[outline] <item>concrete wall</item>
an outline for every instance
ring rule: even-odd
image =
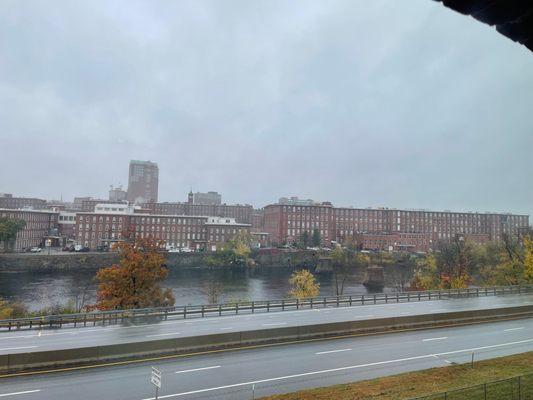
[[[28,254],[0,254],[0,271],[18,272],[76,270],[85,269],[90,270],[94,270],[111,265],[119,261],[117,253],[84,253],[46,254]]]
[[[0,355],[0,372],[10,372],[33,369],[99,363],[167,354],[176,354],[272,343],[288,342],[350,334],[361,334],[373,332],[386,332],[401,329],[419,329],[446,325],[474,323],[514,318],[529,318],[533,316],[533,305],[515,307],[432,314],[332,323],[237,332],[232,332],[191,337],[174,338],[140,342],[108,345],[83,348]]]
[[[12,254],[0,254],[0,271],[18,272],[39,271],[78,270],[94,270],[111,265],[118,262],[118,254],[110,252],[102,253],[81,253],[39,254],[18,253]],[[266,267],[298,267],[302,266],[315,267],[318,255],[311,251],[285,251],[276,249],[272,251],[257,251],[252,254],[257,266]],[[208,268],[205,259],[210,253],[166,253],[166,264],[168,268]]]

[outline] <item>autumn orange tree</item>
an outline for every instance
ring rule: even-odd
[[[96,308],[102,310],[126,309],[171,306],[175,301],[171,289],[163,289],[159,284],[168,276],[168,271],[164,266],[164,258],[160,251],[163,243],[149,238],[136,238],[116,245],[120,253],[120,263],[99,270],[96,275],[98,283],[98,288]]]

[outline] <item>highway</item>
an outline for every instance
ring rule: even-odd
[[[434,314],[455,311],[496,308],[533,304],[533,294],[525,295],[494,296],[486,297],[385,304],[332,308],[324,308],[216,317],[171,320],[139,325],[119,325],[73,328],[15,331],[0,333],[0,354],[24,353],[35,351],[64,349],[111,344],[143,341],[239,331],[296,326],[312,325],[319,323],[335,322],[425,314]]]
[[[275,393],[284,393],[306,388],[325,386],[440,366],[469,361],[473,352],[476,360],[529,351],[533,351],[533,319],[523,319],[465,326],[373,335],[340,339],[320,340],[302,343],[219,352],[195,356],[181,357],[115,366],[16,377],[0,378],[0,399],[45,400],[72,399],[83,400],[106,399],[142,400],[154,398],[154,388],[150,383],[151,366],[155,366],[162,371],[162,384],[160,399],[251,399],[254,384],[256,398]]]

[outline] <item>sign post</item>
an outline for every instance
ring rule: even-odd
[[[152,367],[151,372],[151,376],[150,380],[151,382],[155,387],[156,392],[155,397],[156,400],[158,399],[159,389],[161,389],[162,378],[162,374],[161,371],[154,367]]]
[[[49,248],[48,249],[48,255],[50,255],[50,249],[52,244],[52,240],[49,238],[45,240],[45,247]]]

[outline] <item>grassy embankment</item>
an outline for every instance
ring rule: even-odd
[[[473,368],[468,364],[456,365],[401,374],[382,378],[320,388],[279,395],[265,397],[260,400],[394,400],[405,399],[477,385],[496,380],[508,378],[533,372],[533,352],[475,362]],[[533,381],[530,377],[528,384],[528,394],[533,395]],[[471,399],[466,392],[460,399],[465,400]]]

